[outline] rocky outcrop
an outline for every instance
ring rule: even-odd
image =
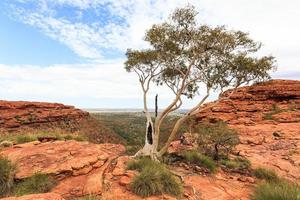
[[[74,107],[61,104],[57,103],[29,102],[25,101],[6,101],[0,100],[0,129],[4,129],[12,130],[21,128],[26,127],[37,127],[46,126],[50,127],[54,125],[65,126],[71,128],[77,124],[83,119],[84,119],[90,114]]]
[[[268,82],[245,87],[241,87],[234,91],[227,91],[222,95],[227,98],[222,100],[206,104],[196,116],[198,122],[205,121],[215,122],[219,120],[227,122],[231,128],[236,129],[239,134],[241,142],[237,149],[237,153],[246,157],[252,162],[253,167],[262,167],[274,169],[280,175],[289,179],[294,180],[300,179],[300,87],[300,81],[286,80],[273,80]]]
[[[220,119],[230,124],[245,124],[251,125],[255,123],[266,122],[266,120],[273,120],[281,123],[300,122],[300,81],[278,80],[274,80],[267,82],[239,88],[234,91],[230,90],[226,92],[221,96],[226,98],[217,102],[214,102],[206,104],[207,109],[197,115],[198,120],[207,119],[211,121]]]
[[[104,173],[113,160],[125,151],[124,146],[115,144],[94,144],[86,142],[78,142],[70,140],[72,141],[59,141],[42,143],[40,142],[33,142],[6,148],[0,152],[0,155],[6,157],[16,163],[17,171],[15,175],[15,179],[23,179],[31,176],[38,172],[51,175],[58,181],[58,184],[51,192],[58,194],[65,198],[70,198],[92,194],[101,194],[103,191],[103,181]]]

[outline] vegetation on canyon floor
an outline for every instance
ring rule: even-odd
[[[55,186],[56,182],[51,176],[44,174],[42,174],[38,173],[30,177],[26,178],[22,180],[14,180],[14,177],[17,169],[14,164],[6,158],[0,157],[0,197],[13,196],[20,196],[28,194],[41,193],[49,192],[54,186]]]
[[[17,182],[15,182],[13,191],[13,195],[16,196],[20,196],[28,194],[41,193],[45,193],[50,191],[56,184],[56,183],[55,179],[50,176],[46,174],[37,173],[30,177],[29,177]]]
[[[300,184],[290,182],[282,179],[274,182],[266,182],[261,184],[257,186],[254,193],[252,197],[252,200],[299,200],[300,198]]]
[[[141,158],[141,159],[128,162],[127,168],[131,170],[136,170],[140,172],[132,181],[131,186],[131,190],[136,194],[143,197],[146,197],[154,195],[159,195],[164,193],[169,194],[175,196],[180,196],[182,193],[182,185],[178,179],[171,173],[165,165],[151,160],[150,158]]]

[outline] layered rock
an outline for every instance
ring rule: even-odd
[[[206,120],[213,122],[220,120],[227,122],[231,128],[236,129],[240,136],[241,143],[237,149],[238,153],[247,157],[252,163],[254,167],[262,167],[274,169],[280,175],[292,180],[296,180],[300,178],[300,81],[284,80],[273,80],[268,82],[240,88],[234,91],[227,91],[222,95],[226,98],[222,100],[206,104],[196,116],[199,122]]]
[[[273,80],[268,82],[258,84],[239,88],[234,91],[230,90],[225,92],[221,97],[227,97],[219,101],[206,104],[207,109],[197,115],[198,120],[204,119],[215,120],[220,119],[230,124],[252,124],[261,122],[265,123],[265,120],[270,120],[274,119],[279,122],[300,122],[300,81],[278,80]]]
[[[45,125],[49,127],[52,125],[70,126],[68,127],[71,128],[82,120],[88,116],[88,113],[74,107],[61,104],[57,103],[29,102],[25,101],[6,101],[0,100],[0,129],[8,129],[12,130],[24,127],[39,127]]]
[[[94,144],[86,142],[66,141],[56,141],[43,143],[37,142],[33,142],[6,148],[0,153],[0,155],[6,157],[16,163],[17,167],[17,171],[15,175],[15,179],[23,179],[31,176],[38,172],[51,175],[58,181],[58,185],[51,191],[65,198],[70,198],[92,194],[101,194],[103,191],[103,174],[112,161],[125,151],[124,146],[115,144]]]

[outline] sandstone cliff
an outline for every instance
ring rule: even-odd
[[[219,120],[226,121],[230,127],[236,129],[240,136],[241,143],[238,147],[237,151],[242,155],[246,156],[252,163],[254,167],[264,167],[274,169],[282,176],[292,180],[300,180],[300,81],[286,80],[273,80],[268,82],[240,88],[234,91],[228,91],[223,94],[227,99],[206,104],[206,109],[197,115],[197,121],[207,120],[214,122]],[[210,108],[211,104],[215,104],[214,106]]]
[[[0,100],[0,128],[7,129],[15,129],[25,127],[39,127],[44,125],[49,126],[55,124],[63,124],[67,125],[71,123],[76,123],[85,118],[90,114],[74,107],[56,103],[31,102],[23,101],[6,101]]]
[[[23,134],[38,134],[41,132],[48,132],[60,134],[68,134],[72,133],[86,137],[91,141],[97,143],[102,143],[106,142],[115,143],[121,143],[124,141],[116,133],[102,124],[97,120],[90,116],[88,112],[83,111],[72,106],[56,103],[39,102],[17,101],[8,101],[0,100],[0,135]]]
[[[247,124],[249,125],[259,123],[266,123],[266,120],[270,120],[273,123],[277,122],[279,123],[300,122],[300,81],[286,80],[273,80],[268,82],[258,84],[239,88],[233,92],[230,90],[225,92],[222,97],[228,97],[228,98],[217,102],[217,104],[203,112],[201,112],[196,116],[200,120],[205,118],[212,121],[218,119],[225,121],[230,124]],[[206,105],[208,107],[215,102],[213,102]]]

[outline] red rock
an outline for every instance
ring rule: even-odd
[[[201,120],[205,119],[212,120],[220,119],[231,124],[240,124],[253,125],[254,123],[264,121],[265,114],[271,113],[274,120],[282,123],[285,122],[300,122],[300,81],[282,80],[273,80],[271,81],[250,86],[241,87],[237,89],[231,94],[231,90],[225,92],[221,97],[227,97],[230,99],[224,99],[217,102],[217,104],[210,108],[209,107],[212,103],[206,104],[207,108],[197,114],[198,120]]]
[[[4,198],[1,200],[63,200],[65,199],[60,196],[60,195],[53,193],[45,193],[41,194],[35,194],[27,195],[19,197],[12,197]]]
[[[56,103],[33,102],[19,101],[6,101],[0,100],[0,110],[1,114],[0,119],[1,123],[0,124],[0,128],[8,129],[13,128],[17,128],[27,126],[32,127],[41,126],[47,124],[52,124],[65,123],[63,124],[72,123],[74,124],[85,118],[90,114],[79,109],[73,108],[75,107]]]
[[[131,178],[127,176],[122,176],[119,181],[119,184],[122,186],[128,186],[131,182],[132,178]]]
[[[231,96],[228,96],[233,90],[227,91],[221,96],[230,98],[225,100],[220,100],[215,103],[217,107],[209,108],[212,103],[205,104],[202,111],[197,114],[197,121],[207,120],[213,122],[220,119],[227,122],[230,127],[238,131],[241,143],[237,147],[236,152],[248,158],[251,162],[253,167],[263,167],[273,169],[281,176],[291,180],[299,180],[300,178],[300,122],[300,81],[282,80],[274,80],[263,83],[239,88],[234,91]],[[279,137],[275,137],[274,132],[281,133]]]
[[[82,196],[90,194],[100,194],[103,189],[103,175],[108,166],[110,165],[112,160],[116,158],[125,151],[124,146],[116,144],[94,144],[86,142],[66,141],[56,141],[54,142],[41,143],[35,144],[34,142],[28,143],[14,147],[7,148],[0,152],[0,155],[4,156],[16,163],[18,169],[15,178],[18,179],[23,179],[31,176],[38,172],[52,175],[59,181],[58,185],[51,191],[66,198]]]

